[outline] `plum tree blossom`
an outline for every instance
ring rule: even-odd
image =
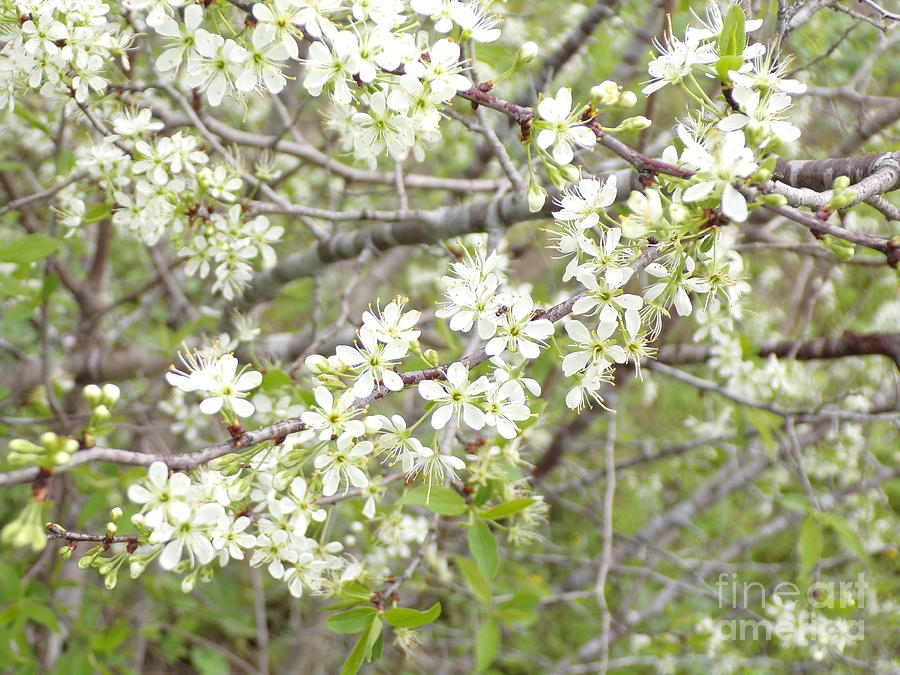
[[[552,158],[558,165],[568,165],[574,157],[573,146],[592,147],[596,140],[594,133],[587,127],[579,123],[580,110],[572,111],[572,97],[570,88],[562,87],[557,92],[555,97],[546,97],[542,99],[537,109],[540,122],[537,138],[538,147],[545,150],[552,147]]]
[[[891,632],[853,630],[893,622],[897,393],[900,157],[892,144],[891,51],[899,18],[883,3],[676,2],[665,12],[638,2],[557,3],[486,0],[0,0],[0,436],[0,545],[3,549],[0,661],[25,672],[227,671],[413,671],[603,673],[624,668],[687,672],[803,669],[890,671]],[[725,639],[725,621],[756,621],[753,640]],[[859,594],[824,587],[856,577]]]

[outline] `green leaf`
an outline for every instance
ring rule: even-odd
[[[519,589],[510,599],[498,604],[497,606],[499,610],[511,610],[528,611],[535,608],[540,602],[541,597],[539,594],[527,589]]]
[[[813,568],[820,558],[824,547],[824,540],[819,522],[814,515],[809,515],[803,525],[798,542],[801,564],[801,577],[806,577]]]
[[[494,480],[488,480],[485,484],[480,487],[472,501],[472,504],[476,507],[482,506],[489,500],[493,493],[494,489]]]
[[[102,203],[93,206],[92,208],[87,211],[83,218],[84,224],[92,224],[100,221],[109,216],[111,212],[110,204]]]
[[[35,603],[29,603],[24,605],[24,614],[32,620],[46,627],[55,632],[59,632],[59,626],[55,613],[47,606]]]
[[[390,626],[408,628],[416,628],[435,621],[441,615],[441,606],[439,602],[423,612],[410,608],[394,608],[387,610],[384,614],[384,618]]]
[[[26,165],[20,162],[5,160],[0,160],[0,171],[20,171],[26,168]]]
[[[494,618],[488,617],[481,625],[476,636],[475,647],[475,672],[483,672],[493,661],[497,653],[500,642],[500,630]]]
[[[723,20],[723,25],[718,42],[718,50],[720,55],[741,57],[746,43],[745,18],[744,11],[739,5],[735,4],[730,7]]]
[[[721,56],[715,65],[716,72],[719,76],[721,82],[726,83],[730,83],[729,71],[734,70],[739,70],[744,62],[741,56]]]
[[[488,580],[494,579],[499,567],[499,556],[497,542],[489,527],[481,519],[475,519],[469,527],[467,537],[469,549],[481,574]]]
[[[490,605],[492,598],[491,585],[489,581],[482,575],[477,566],[472,560],[457,555],[453,557],[456,564],[473,594],[486,605]]]
[[[483,519],[496,520],[506,517],[523,509],[537,501],[536,499],[530,498],[520,498],[507,501],[479,513],[479,517]]]
[[[458,493],[451,489],[439,486],[428,487],[422,486],[410,490],[398,500],[397,505],[423,505],[435,513],[442,515],[458,515],[464,512],[467,508],[465,501]]]
[[[376,609],[372,607],[362,607],[352,609],[330,616],[325,622],[326,627],[333,632],[341,634],[350,634],[359,632],[366,628],[372,622],[372,618],[376,613]]]
[[[849,551],[861,560],[867,563],[868,557],[865,551],[858,533],[852,528],[842,516],[832,512],[824,512],[819,515],[837,534]]]
[[[269,392],[279,389],[284,386],[288,386],[293,384],[293,379],[282,370],[278,369],[271,369],[265,373],[261,385],[263,390]]]
[[[776,450],[775,441],[775,433],[781,428],[782,418],[778,415],[768,411],[755,408],[745,408],[745,413],[747,417],[757,430],[761,440],[770,454],[774,455]]]
[[[368,628],[358,639],[343,665],[339,675],[355,675],[361,666],[367,650],[367,640]]]
[[[13,241],[0,245],[0,262],[23,264],[35,262],[45,258],[55,251],[61,244],[60,240],[40,234],[30,234]]]

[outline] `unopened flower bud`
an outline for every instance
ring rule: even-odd
[[[615,81],[607,80],[591,88],[591,96],[602,104],[610,106],[614,105],[619,101],[621,88]]]
[[[564,165],[559,167],[559,170],[564,179],[568,182],[575,182],[579,180],[581,176],[580,172],[575,166],[571,165]]]
[[[637,97],[635,93],[631,91],[626,91],[622,92],[617,103],[617,107],[624,108],[630,108],[637,104]]]
[[[104,580],[105,586],[108,590],[114,589],[117,583],[117,573],[114,572],[106,575]]]
[[[79,559],[77,563],[77,567],[82,570],[88,569],[91,565],[93,561],[93,556],[86,556]]]
[[[66,545],[59,548],[59,553],[62,559],[67,560],[71,558],[72,552],[72,548]]]
[[[377,432],[381,429],[382,425],[382,421],[375,416],[368,416],[363,419],[363,421],[367,434],[373,434]]]
[[[9,442],[8,446],[11,451],[19,453],[33,453],[42,451],[41,447],[30,442],[25,439],[14,439]]]
[[[59,451],[54,453],[52,457],[53,463],[57,466],[62,466],[66,464],[69,460],[71,456],[70,453],[63,451]]]
[[[132,579],[136,579],[142,574],[146,567],[145,565],[139,562],[131,562],[129,568],[129,572]]]
[[[527,193],[527,200],[529,211],[533,213],[540,211],[544,205],[547,195],[546,189],[536,183],[531,183],[528,188]]]
[[[101,402],[103,395],[102,390],[96,384],[90,384],[85,386],[82,393],[84,399],[91,408],[96,407]]]
[[[678,203],[673,203],[669,205],[669,213],[673,222],[678,223],[682,223],[687,220],[690,214],[690,210],[682,204]]]
[[[137,529],[142,529],[145,527],[145,523],[144,518],[142,514],[134,514],[130,520],[132,525]]]
[[[619,125],[619,129],[624,133],[632,133],[640,131],[651,126],[652,122],[651,120],[643,116],[636,116],[634,117],[628,118]]]
[[[46,432],[41,435],[39,439],[43,447],[47,450],[51,450],[56,448],[59,440],[57,435],[53,432]]]
[[[534,42],[530,41],[521,45],[516,54],[515,62],[516,66],[523,66],[531,62],[537,55],[539,51],[538,45]]]
[[[328,361],[324,356],[317,354],[312,354],[306,358],[304,363],[310,372],[314,374],[320,374],[328,371]]]
[[[107,421],[111,416],[109,409],[104,405],[99,405],[94,408],[93,415],[96,422],[101,423]]]
[[[108,522],[106,525],[106,531],[108,535],[115,535],[118,529],[116,524],[112,522]]]
[[[114,384],[109,383],[102,386],[103,398],[103,404],[110,408],[115,407],[120,398],[120,388]]]
[[[437,351],[433,349],[426,349],[423,354],[423,358],[428,364],[432,366],[436,366],[439,362],[439,355]]]
[[[116,522],[121,518],[123,514],[123,510],[119,507],[114,507],[109,514],[111,521]]]
[[[566,180],[557,168],[549,165],[546,168],[547,177],[551,184],[556,188],[562,190],[566,185]]]

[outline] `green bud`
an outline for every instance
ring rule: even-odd
[[[755,171],[751,178],[751,181],[757,183],[765,183],[771,179],[773,171],[765,167],[759,167],[756,172]]]
[[[857,193],[855,190],[846,190],[838,193],[836,190],[832,197],[830,204],[833,210],[840,210],[849,207],[856,201]]]
[[[566,187],[566,180],[558,169],[553,166],[547,165],[546,168],[547,177],[551,184],[556,188],[561,190]]]
[[[53,464],[57,466],[61,466],[65,465],[70,460],[71,454],[67,452],[63,451],[58,451],[52,455],[52,460]]]
[[[117,572],[113,572],[106,575],[104,581],[105,586],[108,590],[112,590],[115,588],[117,581]]]
[[[82,394],[84,399],[91,408],[93,408],[100,404],[103,394],[99,386],[91,384],[84,387]]]
[[[10,450],[19,453],[43,453],[43,448],[24,439],[12,439],[8,445]]]
[[[756,200],[768,206],[779,207],[787,204],[787,199],[784,195],[771,193],[773,194],[764,194],[758,195]]]
[[[113,564],[106,562],[98,566],[98,570],[99,574],[104,576],[110,573],[113,568]]]
[[[58,436],[53,432],[46,432],[41,435],[39,439],[43,447],[47,450],[56,450],[58,443]]]
[[[541,186],[533,181],[529,186],[527,192],[527,201],[530,213],[534,213],[540,211],[543,207],[546,200],[547,194],[546,190]]]
[[[423,354],[424,359],[430,366],[434,366],[438,365],[439,361],[439,355],[437,351],[433,349],[426,349]]]
[[[558,167],[561,174],[566,181],[571,183],[579,180],[581,176],[580,172],[575,166],[569,165],[565,165]]]
[[[77,563],[77,567],[82,570],[88,569],[91,565],[93,561],[93,557],[89,556],[85,556],[80,558]]]
[[[837,194],[845,190],[849,187],[850,183],[850,177],[842,175],[837,177],[833,180],[832,189],[836,195]]]
[[[147,567],[143,563],[137,562],[131,562],[129,568],[129,574],[132,579],[137,579],[144,571]]]
[[[622,133],[633,133],[638,132],[651,126],[652,122],[651,120],[643,116],[636,116],[625,119],[618,127]]]
[[[852,242],[848,242],[842,239],[834,237],[831,235],[825,235],[821,242],[824,248],[831,252],[840,260],[846,262],[853,258],[855,251],[855,246]]]
[[[110,512],[110,521],[117,522],[121,518],[123,514],[123,510],[119,507],[114,507]]]
[[[130,520],[132,525],[137,529],[142,529],[145,527],[145,523],[144,518],[142,514],[134,514]]]
[[[97,423],[101,423],[107,421],[111,416],[109,409],[104,405],[100,405],[95,407],[93,411],[93,415],[94,419]]]
[[[106,525],[106,531],[108,535],[115,535],[117,531],[117,525],[113,522],[108,522]]]
[[[71,558],[73,549],[68,546],[63,546],[59,548],[59,554],[63,560],[67,560]]]

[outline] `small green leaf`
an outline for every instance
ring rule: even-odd
[[[499,567],[499,556],[497,542],[489,527],[481,519],[475,519],[469,527],[467,537],[469,549],[481,574],[488,580],[494,579]]]
[[[485,504],[490,498],[494,490],[494,480],[488,480],[485,484],[480,487],[472,501],[474,506],[479,507]]]
[[[719,76],[721,82],[726,83],[730,83],[729,71],[740,69],[744,62],[741,56],[729,56],[721,56],[715,65],[716,72]]]
[[[451,489],[439,486],[422,486],[410,490],[397,501],[398,505],[423,505],[435,513],[449,516],[462,514],[467,508],[465,501],[458,493]]]
[[[736,4],[731,6],[724,18],[722,29],[719,36],[718,45],[718,50],[720,55],[741,57],[746,43],[745,17],[743,8]]]
[[[4,244],[0,244],[0,262],[23,264],[35,262],[45,258],[55,251],[62,243],[57,239],[39,234],[30,234]]]
[[[508,516],[519,511],[536,502],[538,500],[531,498],[520,498],[507,501],[479,513],[479,518],[490,520],[497,520]]]
[[[282,370],[277,368],[266,371],[261,384],[263,390],[269,392],[273,391],[285,386],[289,386],[293,384],[292,378]]]
[[[390,626],[408,628],[416,628],[435,621],[441,615],[441,607],[440,603],[436,603],[431,607],[424,611],[420,611],[410,608],[394,608],[387,610],[384,614],[384,618]]]
[[[29,603],[24,605],[24,614],[34,621],[55,632],[59,632],[59,627],[56,615],[50,607],[35,603]]]
[[[20,162],[5,160],[0,160],[0,171],[20,171],[27,167],[26,165]]]
[[[832,512],[824,512],[819,515],[838,535],[848,549],[857,557],[864,562],[869,561],[865,551],[858,533],[852,528],[842,516]]]
[[[490,605],[492,600],[491,584],[481,573],[475,563],[471,560],[457,555],[454,559],[472,593],[486,605]]]
[[[801,577],[806,577],[813,568],[820,558],[824,547],[824,540],[819,522],[815,516],[809,515],[803,525],[798,542],[801,564]]]
[[[373,615],[376,613],[376,609],[372,607],[360,607],[352,609],[330,616],[325,622],[326,627],[333,632],[343,634],[357,633],[365,628],[371,623]]]
[[[341,668],[340,675],[355,675],[361,666],[368,650],[368,636],[369,630],[367,627],[366,631],[361,634]]]
[[[493,661],[497,653],[500,642],[500,632],[499,627],[493,618],[489,617],[481,624],[476,637],[475,650],[475,672],[483,672]]]
[[[776,450],[775,439],[775,433],[781,428],[782,422],[782,418],[778,415],[768,411],[755,408],[745,408],[745,413],[747,417],[757,430],[761,440],[770,454],[774,455]]]

